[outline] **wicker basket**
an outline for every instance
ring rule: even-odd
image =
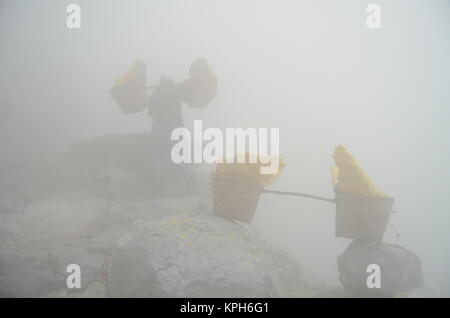
[[[214,214],[226,218],[226,219],[237,220],[248,223],[252,221],[258,202],[260,194],[262,190],[262,184],[252,178],[243,176],[225,175],[212,174],[213,198],[213,206]]]
[[[388,197],[370,197],[344,193],[335,188],[336,198],[336,221],[335,236],[356,239],[382,240],[386,229],[394,201],[394,198]]]

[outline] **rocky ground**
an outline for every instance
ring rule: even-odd
[[[423,277],[420,261],[414,254],[400,247],[382,243],[353,242],[337,260],[342,287],[326,285],[304,271],[299,263],[284,251],[274,248],[248,225],[240,222],[227,220],[213,215],[210,188],[210,174],[200,169],[191,171],[193,189],[186,191],[184,182],[172,182],[161,196],[161,180],[155,180],[145,161],[152,153],[142,152],[148,136],[143,134],[124,136],[106,136],[78,144],[69,151],[52,159],[42,158],[19,162],[13,157],[2,156],[0,163],[0,297],[349,297],[353,296],[386,297],[421,297],[433,295],[423,288]],[[367,263],[380,263],[386,273],[383,290],[368,293],[365,284]],[[69,289],[66,284],[68,264],[78,264],[81,269],[81,289]]]
[[[147,182],[150,177],[140,154],[135,153],[147,136],[104,137],[76,145],[70,151],[50,160],[42,161],[39,169],[13,163],[1,172],[6,176],[0,186],[0,297],[209,297],[311,297],[328,287],[307,277],[298,262],[284,252],[273,248],[246,224],[226,220],[213,215],[208,173],[195,170],[195,191],[188,194],[174,184],[174,193],[167,193],[166,198],[155,196],[154,185]],[[81,269],[81,289],[69,289],[66,285],[68,264],[78,264]],[[116,149],[122,149],[126,143],[128,150],[118,154]]]
[[[1,214],[2,220],[0,227],[0,295],[4,297],[170,297],[175,296],[198,297],[214,296],[269,297],[304,297],[313,296],[324,286],[307,280],[304,276],[300,265],[292,258],[264,242],[248,225],[223,219],[212,215],[210,200],[198,197],[162,199],[145,202],[119,203],[103,198],[95,197],[60,195],[50,195],[36,199],[20,212]],[[67,289],[66,284],[66,269],[69,264],[78,264],[81,269],[81,289]]]

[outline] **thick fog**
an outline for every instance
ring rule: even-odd
[[[327,197],[334,197],[330,173],[335,145],[343,144],[357,158],[377,186],[395,199],[394,211],[390,221],[400,235],[390,226],[386,229],[385,241],[399,244],[414,252],[421,258],[426,284],[439,296],[450,296],[450,110],[450,2],[443,0],[426,1],[316,1],[171,1],[4,1],[0,2],[1,157],[7,167],[45,159],[66,150],[75,142],[102,135],[150,131],[152,120],[146,112],[124,115],[108,93],[115,80],[127,70],[136,58],[142,59],[147,65],[147,85],[155,85],[164,74],[178,81],[189,77],[189,65],[197,58],[206,57],[218,78],[218,96],[204,109],[183,108],[184,124],[191,129],[194,119],[202,119],[205,127],[276,127],[280,129],[280,155],[287,164],[281,176],[268,189],[304,192]],[[334,237],[334,204],[303,198],[262,194],[252,226],[271,243],[294,256],[305,269],[329,284],[338,284],[336,257],[343,252],[351,240]],[[366,27],[366,6],[372,2],[378,3],[382,9],[382,29],[371,30]],[[81,6],[81,29],[66,28],[67,5],[74,2]]]

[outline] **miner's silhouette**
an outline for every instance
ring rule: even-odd
[[[207,61],[202,58],[194,61],[189,70],[190,78],[178,83],[166,77],[161,77],[159,85],[146,87],[146,67],[142,61],[137,60],[126,74],[117,80],[116,84],[111,90],[111,95],[118,104],[124,114],[140,112],[147,108],[149,116],[153,118],[152,128],[149,145],[152,155],[149,161],[151,176],[157,183],[156,189],[161,196],[169,193],[176,183],[184,182],[188,191],[192,191],[193,186],[188,167],[172,163],[171,151],[175,141],[171,141],[171,134],[174,129],[184,126],[181,108],[183,103],[187,103],[189,107],[204,108],[216,97],[217,79],[211,70]],[[148,98],[146,91],[150,89],[154,90]]]

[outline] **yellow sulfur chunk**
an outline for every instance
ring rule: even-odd
[[[336,186],[338,182],[338,178],[339,170],[336,166],[332,166],[331,168],[331,172],[332,180],[333,187],[337,187]]]
[[[335,152],[333,156],[336,166],[332,168],[332,177],[333,183],[341,192],[373,197],[386,197],[386,195],[378,189],[372,182],[369,177],[350,152],[343,146],[339,145],[335,150]]]
[[[123,75],[116,80],[116,85],[122,84],[126,83],[130,81],[134,81],[145,82],[145,64],[142,60],[138,59],[137,59],[130,68],[128,72]]]

